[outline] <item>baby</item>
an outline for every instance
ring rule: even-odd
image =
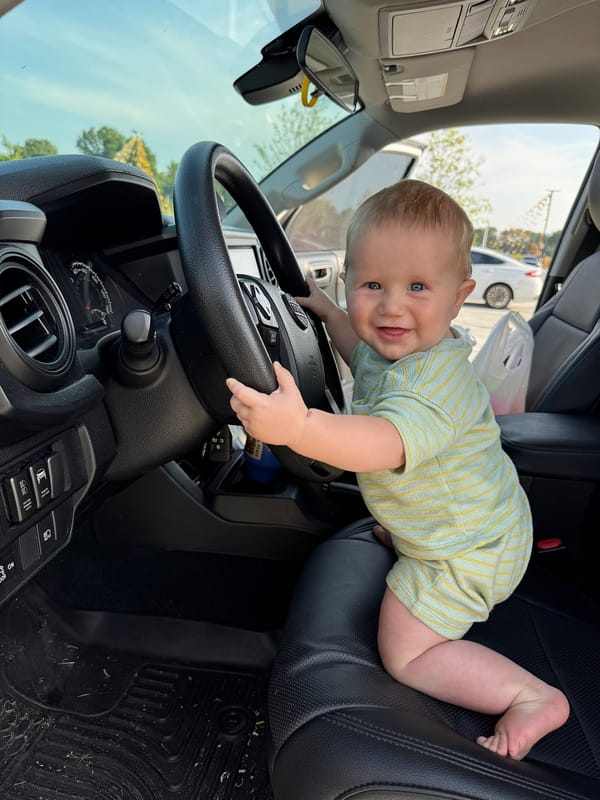
[[[378,647],[384,667],[394,679],[441,700],[500,718],[491,736],[478,736],[477,743],[499,754],[520,760],[541,737],[565,723],[570,710],[565,695],[497,652],[462,638],[474,622],[485,621],[494,605],[508,598],[522,578],[529,560],[532,538],[530,509],[514,468],[501,448],[499,430],[485,390],[476,377],[468,358],[472,346],[468,336],[450,325],[474,287],[469,259],[474,230],[465,212],[445,193],[420,181],[404,180],[367,199],[357,210],[348,228],[345,273],[347,312],[339,307],[309,279],[310,296],[296,299],[324,322],[334,344],[351,369],[355,380],[351,415],[336,415],[306,407],[292,377],[278,362],[273,365],[279,388],[270,394],[260,393],[232,378],[227,379],[233,409],[249,434],[270,444],[286,445],[302,455],[356,472],[363,499],[378,523],[375,533],[392,544],[398,558],[389,573],[379,616]]]

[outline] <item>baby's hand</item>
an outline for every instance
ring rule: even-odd
[[[337,310],[338,306],[333,301],[326,293],[317,286],[312,276],[308,275],[306,280],[310,292],[309,296],[298,296],[295,298],[300,305],[310,310],[318,316],[321,321],[326,322],[328,317],[332,310]]]
[[[273,366],[278,388],[270,394],[259,392],[233,378],[227,378],[226,384],[232,394],[230,405],[247,432],[255,438],[269,444],[293,446],[300,441],[308,410],[296,385],[292,374],[278,362],[274,362]]]

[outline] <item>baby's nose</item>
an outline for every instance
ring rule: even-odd
[[[382,296],[380,306],[382,313],[389,314],[398,315],[403,312],[405,305],[405,293],[402,291],[385,291]]]

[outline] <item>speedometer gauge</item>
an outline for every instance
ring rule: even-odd
[[[74,261],[71,265],[71,279],[80,299],[83,313],[85,328],[91,328],[105,326],[110,326],[113,309],[111,298],[103,282],[100,277],[90,264],[80,261]]]

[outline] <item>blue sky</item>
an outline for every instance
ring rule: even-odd
[[[29,138],[49,138],[63,152],[73,152],[77,136],[87,128],[109,125],[127,134],[139,132],[157,156],[159,168],[179,159],[189,145],[204,138],[227,144],[252,169],[256,144],[268,140],[271,119],[280,105],[248,106],[232,88],[232,81],[259,60],[260,47],[277,32],[278,24],[266,0],[255,0],[254,6],[233,0],[27,0],[0,19],[0,134],[17,143]],[[524,126],[509,129],[497,126],[466,130],[474,153],[483,156],[478,192],[493,204],[492,223],[501,228],[525,225],[528,213],[550,189],[554,191],[548,228],[555,231],[565,219],[599,136],[596,129]],[[306,14],[313,0],[286,0],[285,6],[296,20]],[[127,9],[142,12],[132,15]]]

